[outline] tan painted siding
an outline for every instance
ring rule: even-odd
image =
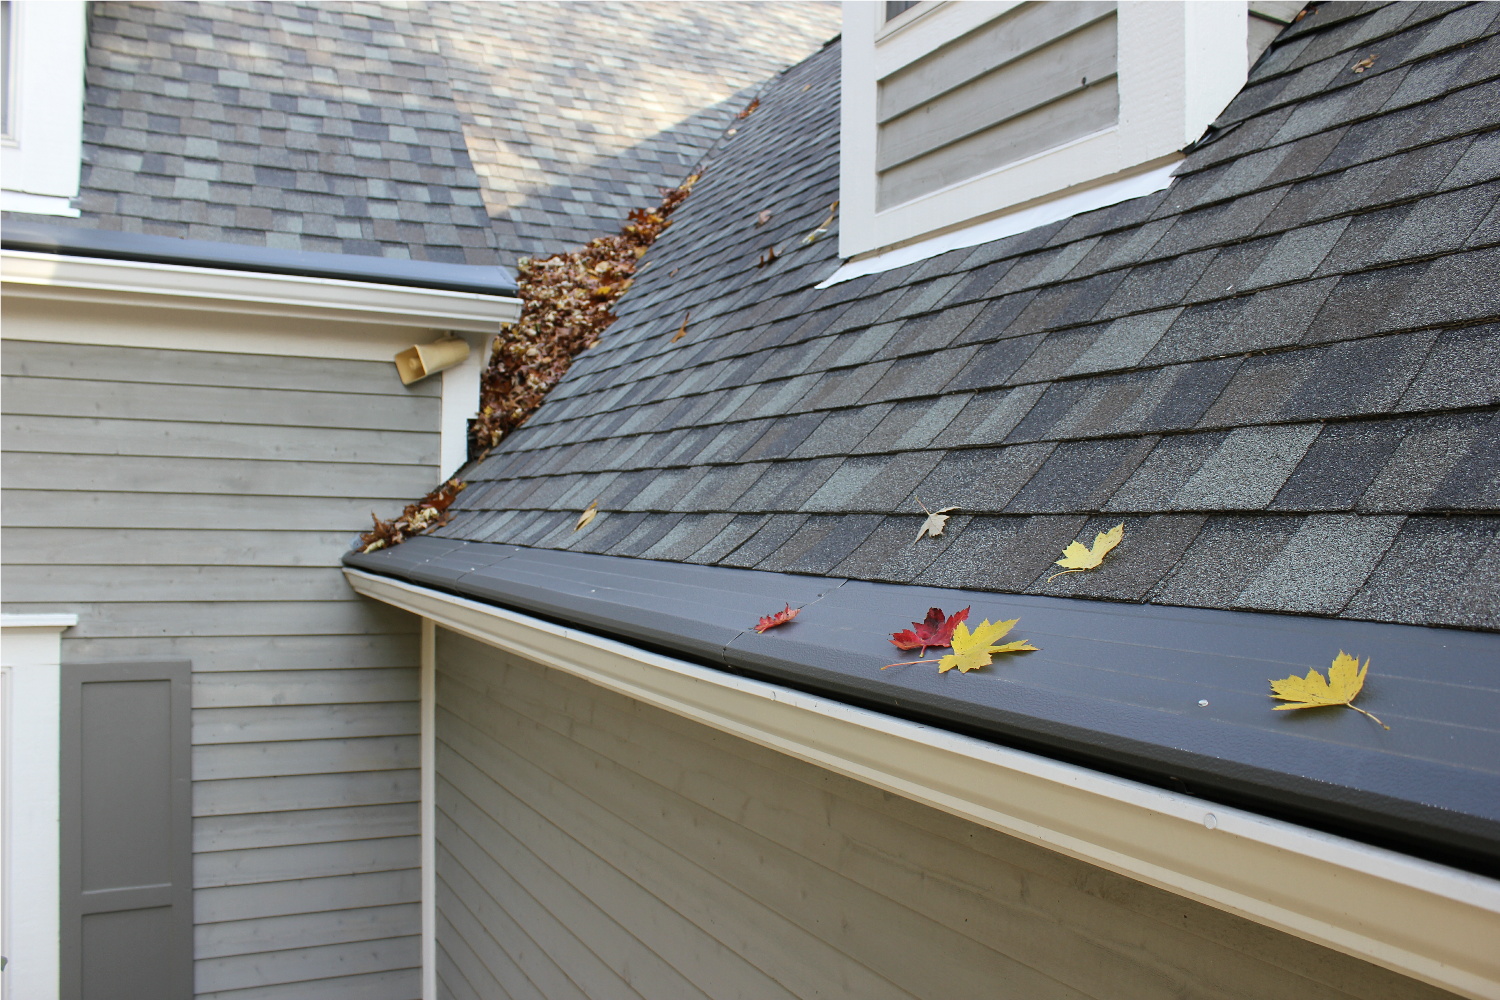
[[[1025,3],[879,81],[877,138],[878,207],[887,208],[1114,125],[1118,118],[1115,3],[1083,0],[1073,3]]]
[[[194,667],[194,859],[198,995],[229,1000],[412,1000],[419,992],[417,665],[416,620],[356,597],[343,581],[337,561],[373,509],[387,515],[431,487],[437,478],[439,387],[435,380],[404,389],[388,363],[6,340],[3,355],[5,610],[12,612],[76,612],[81,623],[64,638],[63,661],[185,657]]]
[[[1223,998],[1430,1000],[1445,994],[1356,960],[905,800],[441,630],[438,637],[438,889],[441,998],[503,998],[929,998],[933,1000]]]

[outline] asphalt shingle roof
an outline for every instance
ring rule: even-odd
[[[430,3],[415,14],[438,40],[485,203],[507,255],[551,254],[617,229],[630,209],[655,204],[661,187],[674,186],[686,176],[768,77],[816,49],[838,32],[838,7],[831,3],[602,3],[567,0],[553,3]]]
[[[91,4],[84,119],[84,163],[77,226],[278,248],[471,264],[513,264],[518,256],[558,252],[617,228],[629,208],[653,204],[659,187],[679,184],[764,79],[813,50],[837,31],[837,7],[824,3],[627,4],[464,2],[426,3],[121,3]]]
[[[762,94],[760,108],[715,150],[713,165],[657,245],[600,346],[582,356],[539,412],[475,469],[443,537],[909,584],[1500,629],[1494,556],[1500,548],[1500,365],[1495,364],[1500,202],[1500,4],[1329,4],[1286,30],[1163,192],[907,267],[818,289],[839,265],[833,234],[808,242],[838,196],[838,48],[827,49],[781,75]],[[1062,546],[1124,521],[1126,542],[1097,570],[1050,579]],[[959,507],[944,538],[912,544],[922,517],[918,504]],[[600,514],[586,531],[573,532],[578,509],[598,498]],[[671,340],[686,315],[688,337]]]

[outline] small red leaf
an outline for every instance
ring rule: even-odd
[[[938,608],[930,608],[924,623],[912,622],[913,628],[893,633],[890,641],[900,649],[907,650],[920,648],[923,652],[918,655],[925,655],[925,648],[947,647],[951,645],[953,634],[957,624],[967,619],[970,609],[968,607],[945,618],[943,611]]]
[[[762,633],[771,628],[790,622],[799,614],[801,609],[791,609],[789,603],[784,610],[771,615],[763,616],[759,619],[759,623],[754,628],[758,633]]]

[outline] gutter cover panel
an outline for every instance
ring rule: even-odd
[[[901,586],[423,537],[377,553],[346,555],[347,564],[687,655],[702,662],[1066,760],[1162,784],[1475,870],[1500,872],[1500,680],[1500,635],[1413,626]],[[1040,651],[1001,657],[990,667],[967,674],[936,672],[941,651],[928,651],[928,663],[880,670],[881,665],[913,657],[890,644],[889,634],[936,605],[950,613],[971,605],[970,622],[1020,617],[1011,637],[1031,640]],[[1327,666],[1340,649],[1373,661],[1360,703],[1393,727],[1387,732],[1361,714],[1339,708],[1275,712],[1268,680]],[[787,625],[760,635],[752,630],[757,619],[784,604],[815,608]]]

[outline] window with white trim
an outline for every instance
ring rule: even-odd
[[[71,204],[78,195],[81,169],[86,17],[84,0],[8,0],[4,4],[4,135],[0,142],[0,207],[7,211],[76,217],[81,213]]]
[[[9,140],[11,136],[13,112],[12,105],[14,57],[12,46],[12,0],[3,0],[0,4],[0,61],[4,61],[0,68],[0,139]]]
[[[866,257],[980,223],[1066,199],[1073,215],[1081,192],[1097,189],[1105,205],[1114,190],[1140,193],[1132,180],[1155,171],[1164,186],[1166,172],[1242,87],[1259,33],[1252,31],[1249,4],[1242,2],[1115,0],[1036,2],[928,0],[894,12],[887,3],[851,2],[844,4],[840,251],[843,257]]]

